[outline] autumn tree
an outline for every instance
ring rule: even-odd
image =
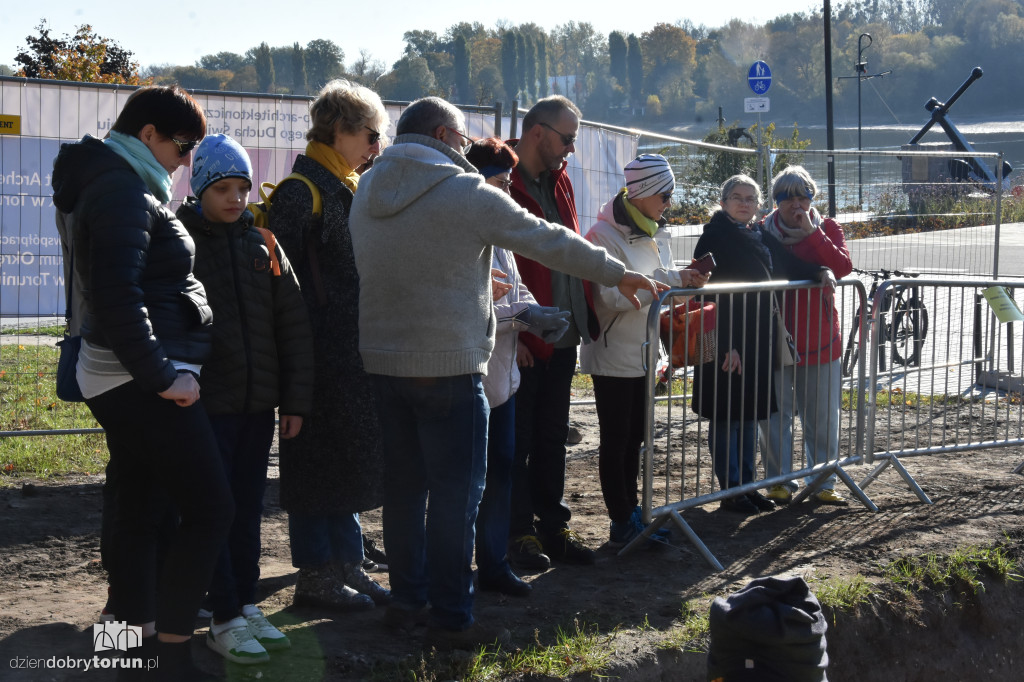
[[[78,25],[75,35],[58,38],[52,37],[47,22],[43,19],[36,28],[39,32],[39,36],[26,36],[28,47],[22,48],[14,60],[20,67],[15,75],[24,77],[86,82],[140,85],[148,82],[140,78],[138,62],[132,60],[133,53],[123,48],[111,39],[98,36],[89,24]]]

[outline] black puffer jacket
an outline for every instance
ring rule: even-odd
[[[281,505],[290,512],[341,513],[365,511],[379,506],[383,467],[380,445],[380,429],[370,377],[364,371],[359,350],[358,310],[359,286],[348,223],[353,193],[323,166],[302,154],[298,156],[292,169],[310,178],[320,190],[323,210],[322,224],[312,218],[312,195],[305,184],[295,179],[282,183],[274,197],[269,222],[281,246],[289,256],[302,288],[312,328],[316,371],[313,408],[298,436],[280,442]],[[319,266],[313,267],[309,252],[314,252]],[[402,302],[396,302],[398,315]]]
[[[196,243],[195,275],[204,286],[215,315],[212,355],[203,368],[200,381],[204,406],[209,414],[238,414],[265,411],[280,405],[281,414],[306,416],[310,411],[314,373],[312,339],[308,317],[298,281],[280,244],[274,248],[281,267],[280,275],[272,275],[268,246],[262,235],[252,226],[253,216],[247,210],[234,224],[210,223],[199,214],[194,199],[190,198],[178,208],[177,215]]]
[[[54,163],[52,182],[55,207],[63,214],[73,238],[75,266],[82,280],[81,296],[85,304],[80,333],[91,343],[111,349],[142,390],[161,392],[172,386],[177,374],[170,360],[202,364],[210,354],[212,314],[203,287],[191,273],[195,246],[180,222],[149,190],[142,178],[119,156],[99,140],[86,135],[81,142],[63,145]]]
[[[694,375],[692,408],[701,416],[715,420],[744,420],[765,419],[777,409],[773,391],[774,359],[770,353],[774,341],[775,323],[771,294],[762,292],[719,296],[717,302],[716,328],[718,357],[714,362],[696,366]],[[796,280],[817,279],[823,267],[797,259],[769,234],[760,239],[752,238],[746,228],[733,222],[722,209],[712,215],[695,247],[694,259],[711,252],[717,264],[710,281],[714,283],[751,283],[779,279]],[[743,366],[740,373],[722,371],[721,366],[729,349],[737,349]]]

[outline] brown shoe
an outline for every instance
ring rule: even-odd
[[[340,611],[360,611],[374,608],[374,602],[369,596],[361,594],[344,583],[343,579],[332,566],[326,565],[314,568],[300,569],[296,582],[294,604],[301,607],[317,607]]]

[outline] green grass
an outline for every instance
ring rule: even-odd
[[[63,336],[64,325],[55,325],[53,326],[29,327],[12,329],[3,331],[7,335],[12,335],[17,336],[22,335],[27,336],[31,335],[36,336],[44,336],[59,337]]]
[[[438,682],[442,680],[458,679],[464,682],[482,682],[532,676],[540,676],[567,679],[579,674],[590,674],[595,677],[601,677],[600,672],[606,669],[611,661],[613,649],[609,644],[615,637],[615,633],[601,633],[598,627],[575,621],[569,629],[556,628],[554,643],[546,644],[541,643],[539,632],[535,631],[535,643],[523,649],[505,651],[500,648],[482,647],[473,657],[461,658],[444,656],[432,651],[419,657],[375,666],[369,679],[374,682],[389,680],[407,680],[411,682]]]
[[[829,578],[813,581],[813,589],[820,603],[837,611],[848,611],[867,603],[876,590],[864,577],[858,574],[850,578]]]
[[[667,631],[664,638],[654,644],[658,650],[666,650],[671,649],[694,653],[706,653],[710,634],[708,611],[711,601],[709,595],[704,594],[700,603],[700,608],[696,608],[693,601],[687,601],[683,603],[680,616],[681,625]]]
[[[897,590],[909,594],[929,589],[942,590],[953,590],[963,593],[970,591],[973,595],[984,590],[984,578],[991,576],[1003,581],[1019,581],[1024,579],[1019,573],[1021,569],[1020,561],[1012,556],[1006,545],[999,544],[987,547],[971,546],[959,548],[947,557],[932,553],[896,559],[883,567],[883,575]]]
[[[19,431],[99,428],[86,405],[79,403],[65,403],[56,397],[54,380],[59,351],[49,346],[9,344],[0,346],[0,431]],[[10,482],[10,475],[26,475],[43,478],[70,473],[95,473],[104,469],[108,456],[102,433],[83,435],[62,435],[0,438],[0,485]]]

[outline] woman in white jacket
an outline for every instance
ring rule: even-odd
[[[643,345],[646,340],[646,321],[653,296],[646,292],[641,299],[642,306],[638,311],[617,290],[593,284],[594,305],[601,327],[601,335],[596,341],[581,347],[581,372],[592,375],[599,421],[599,473],[603,496],[611,520],[609,547],[622,547],[643,532],[638,497],[639,450],[643,439],[645,396]],[[602,207],[598,220],[585,237],[625,263],[627,267],[674,287],[702,287],[708,279],[692,269],[674,270],[669,245],[669,236],[662,217],[670,202],[675,183],[673,171],[664,156],[644,153],[625,166],[626,187]]]
[[[518,332],[530,331],[548,342],[556,341],[569,327],[569,314],[552,307],[540,307],[521,279],[512,253],[504,249],[493,248],[492,269],[498,279],[494,283],[496,334],[483,385],[489,408],[486,483],[476,522],[476,558],[479,588],[516,596],[527,596],[532,587],[513,573],[506,558],[510,521],[511,471],[514,456],[515,396],[520,380],[517,359]],[[496,137],[473,142],[465,156],[484,176],[488,184],[508,193],[511,171],[519,161],[512,149]]]

